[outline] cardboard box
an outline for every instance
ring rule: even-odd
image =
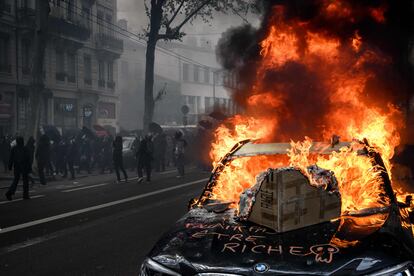
[[[340,198],[338,194],[331,194],[322,189],[311,186],[307,178],[298,170],[292,168],[290,169],[285,169],[269,170],[262,183],[258,183],[259,186],[247,220],[273,229],[278,232],[285,232],[331,220],[340,216],[341,206]]]

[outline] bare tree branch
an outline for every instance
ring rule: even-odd
[[[182,0],[180,4],[177,8],[173,15],[166,25],[166,28],[169,28],[171,24],[174,20],[183,6],[186,0]]]
[[[195,9],[189,14],[187,16],[178,26],[174,28],[175,33],[179,34],[178,33],[183,26],[195,15],[203,8],[213,0],[206,0],[199,6]]]

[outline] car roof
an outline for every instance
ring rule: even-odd
[[[287,154],[289,149],[291,149],[291,143],[255,143],[249,142],[232,154],[232,157],[240,157],[262,155],[266,155]],[[311,153],[322,154],[329,154],[335,151],[339,151],[340,148],[345,147],[349,147],[351,143],[347,142],[341,142],[333,146],[329,143],[323,142],[313,142],[310,151]]]

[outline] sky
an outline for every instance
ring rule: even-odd
[[[183,30],[187,33],[187,37],[184,42],[191,36],[211,40],[215,44],[220,37],[222,32],[226,31],[228,28],[244,24],[246,18],[253,26],[258,26],[260,22],[258,16],[248,16],[243,19],[239,16],[232,14],[227,15],[217,14],[212,21],[207,24],[198,19],[192,24],[187,24]],[[143,33],[143,30],[147,27],[148,19],[145,13],[144,0],[118,0],[118,19],[126,19],[128,22],[128,28],[135,33]]]

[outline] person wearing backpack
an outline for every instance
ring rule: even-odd
[[[137,162],[138,178],[138,182],[142,182],[143,180],[143,171],[145,168],[146,176],[146,180],[147,182],[151,182],[151,174],[152,170],[151,163],[153,159],[153,144],[151,135],[146,135],[141,141],[138,148],[136,155]]]
[[[23,179],[23,199],[30,199],[29,195],[28,176],[31,169],[31,159],[29,150],[24,145],[24,138],[19,136],[20,137],[16,137],[16,145],[12,148],[9,160],[9,165],[8,163],[9,170],[14,169],[14,176],[13,181],[5,195],[8,200],[12,200],[12,197],[15,193],[21,175]]]

